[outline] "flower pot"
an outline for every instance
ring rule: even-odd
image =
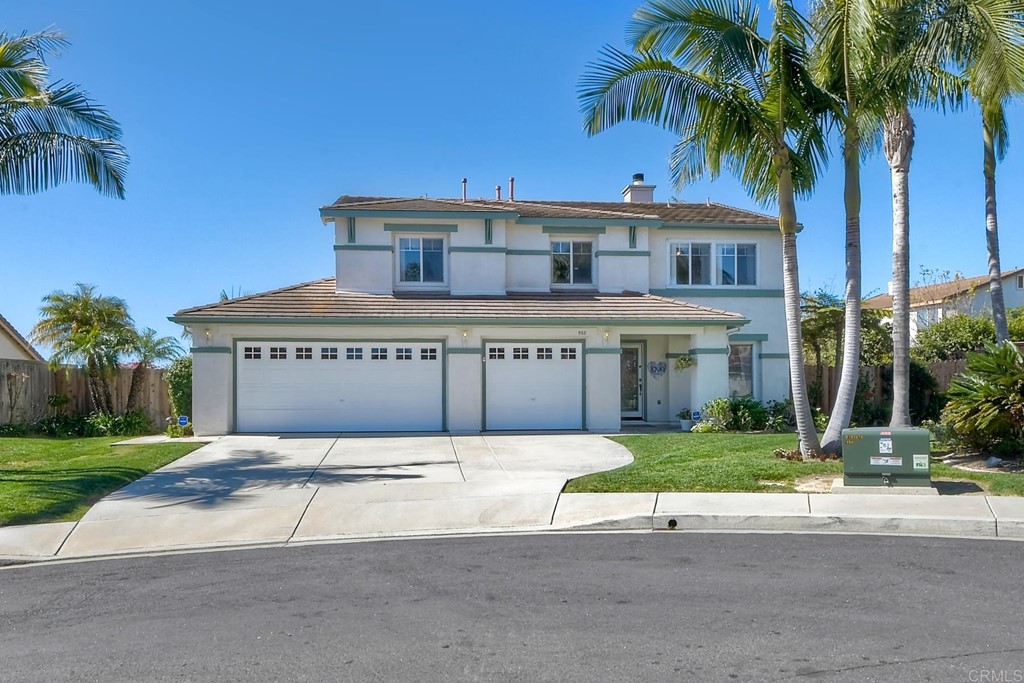
[[[680,425],[681,431],[686,432],[690,432],[694,424],[694,420],[686,420],[680,419]]]

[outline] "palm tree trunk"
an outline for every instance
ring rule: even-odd
[[[996,202],[996,157],[992,125],[983,118],[984,158],[986,233],[989,272],[991,305],[996,331],[996,342],[999,343],[1009,338],[1008,327],[1004,299],[1002,290]]]
[[[801,299],[796,242],[797,220],[794,186],[788,159],[777,165],[779,198],[779,222],[783,245],[784,295],[788,342],[791,388],[801,452],[806,455],[821,455],[821,449],[814,423],[808,397],[804,365],[800,305]]]
[[[98,411],[103,411],[103,402],[100,387],[100,371],[94,359],[90,358],[87,361],[87,382],[93,410]]]
[[[844,200],[846,216],[846,241],[845,245],[846,261],[845,320],[841,376],[835,402],[822,442],[823,450],[827,453],[840,453],[842,446],[842,430],[849,426],[852,414],[860,372],[861,326],[861,277],[860,222],[861,193],[860,180],[860,134],[854,123],[847,123],[844,145]]]
[[[128,413],[137,409],[137,405],[141,391],[142,385],[148,369],[144,363],[139,362],[133,370],[129,392],[126,402],[125,412]]]
[[[915,138],[914,122],[908,109],[904,108],[886,119],[883,146],[891,173],[893,224],[893,280],[892,303],[893,319],[892,328],[893,350],[893,403],[890,427],[908,427],[912,425],[909,410],[910,388],[910,243],[909,188],[909,171]]]
[[[100,386],[102,391],[103,405],[103,412],[110,414],[114,414],[114,409],[111,389],[110,386],[109,378],[106,373],[100,373]]]

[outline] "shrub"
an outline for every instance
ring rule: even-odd
[[[749,396],[742,397],[730,397],[729,402],[731,417],[725,428],[730,431],[762,431],[768,426],[769,413],[760,402]]]
[[[703,406],[701,410],[701,422],[710,422],[719,425],[723,431],[727,428],[732,418],[731,407],[728,398],[718,398],[707,402]]]
[[[183,427],[176,423],[168,424],[166,435],[171,438],[179,438],[191,436],[193,435],[192,427],[191,423],[188,423]]]
[[[1002,441],[1024,441],[1024,358],[1012,342],[999,345],[987,344],[983,352],[968,354],[966,371],[952,382],[947,393],[948,402],[943,412],[943,422],[950,428],[960,447],[991,449]]]
[[[914,358],[926,363],[938,361],[964,359],[968,353],[982,350],[986,344],[994,343],[995,337],[994,323],[990,317],[976,317],[963,314],[956,314],[942,319],[918,332],[911,353]]]
[[[71,416],[63,414],[58,414],[45,417],[39,420],[31,426],[31,431],[46,436],[60,438],[86,435],[88,431],[88,425],[85,417],[79,416]]]
[[[722,425],[716,422],[703,420],[696,423],[691,429],[691,433],[721,433],[726,431]]]
[[[170,398],[173,415],[175,417],[182,415],[192,415],[192,387],[193,365],[191,356],[184,356],[174,361],[165,371],[164,376],[169,388]]]
[[[86,419],[86,436],[135,436],[149,433],[153,430],[149,419],[143,412],[134,411],[123,415],[119,415],[100,412],[91,413]]]
[[[15,422],[13,423],[0,424],[0,437],[23,437],[29,435],[29,426],[24,423]]]
[[[766,405],[766,409],[768,413],[768,424],[766,428],[771,431],[776,431],[780,432],[790,428],[794,428],[796,424],[795,414],[792,402],[789,398],[784,401],[771,400]]]

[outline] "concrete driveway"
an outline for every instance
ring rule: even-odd
[[[550,525],[560,492],[568,478],[619,467],[633,461],[627,449],[602,437],[586,434],[507,435],[351,436],[345,435],[226,436],[104,498],[77,524],[57,554],[76,555],[186,546],[313,540],[359,535],[422,533],[437,530],[476,530]]]

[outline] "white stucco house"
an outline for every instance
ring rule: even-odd
[[[319,210],[323,222],[334,227],[335,276],[182,311],[170,319],[190,328],[194,342],[193,422],[196,433],[335,431],[617,430],[625,419],[667,424],[680,411],[729,394],[751,394],[762,401],[789,396],[780,240],[776,218],[713,203],[655,202],[652,187],[638,173],[617,202],[446,199],[343,196]],[[676,372],[675,360],[684,355],[697,360],[692,367]]]
[[[0,315],[0,359],[9,360],[42,361],[44,360],[38,352],[14,327],[7,319]]]
[[[919,331],[953,314],[990,315],[992,311],[988,275],[967,278],[959,277],[949,281],[910,288],[910,336],[912,342]],[[1024,269],[1012,269],[1002,273],[1002,288],[1006,309],[1024,306]],[[892,311],[892,297],[891,292],[866,299],[863,304],[863,308]]]

